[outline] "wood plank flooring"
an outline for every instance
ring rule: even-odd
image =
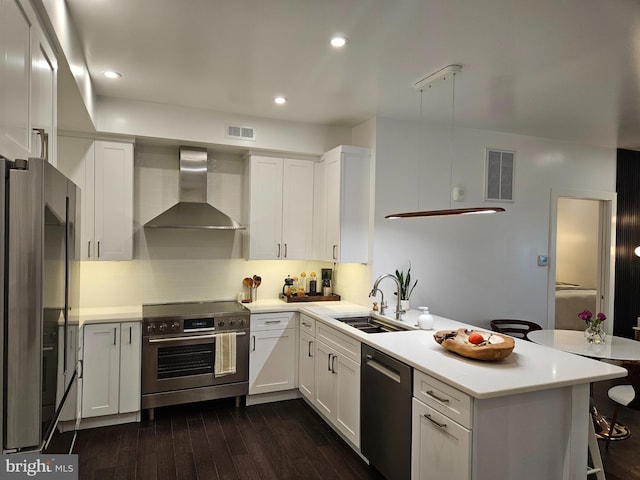
[[[325,480],[360,479],[381,479],[380,475],[368,467],[338,435],[302,400],[296,400],[236,409],[233,400],[220,400],[196,404],[156,409],[155,421],[145,420],[139,424],[130,424],[79,431],[74,452],[79,454],[80,480],[170,480],[311,479]],[[601,440],[600,449],[608,480],[640,480],[640,411],[621,409],[620,421],[631,428],[632,437],[624,441],[612,442],[608,451]],[[607,396],[607,389],[622,380],[595,383],[593,392],[596,404],[603,415],[610,416],[615,405]]]
[[[139,424],[130,424],[79,431],[74,452],[79,454],[80,480],[140,479],[175,480],[306,479],[381,479],[303,400],[295,400],[236,409],[232,399],[156,409],[155,420],[145,420]]]

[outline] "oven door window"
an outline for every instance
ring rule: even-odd
[[[157,351],[157,360],[158,364],[157,377],[159,380],[205,374],[212,374],[214,370],[215,346],[214,342],[190,345],[172,346],[159,347]]]

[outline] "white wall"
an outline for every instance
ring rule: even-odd
[[[449,206],[451,143],[450,131],[447,127],[424,126],[418,132],[416,124],[377,118],[376,139],[376,191],[372,277],[404,267],[411,261],[413,275],[420,281],[411,299],[412,306],[429,305],[434,313],[479,325],[487,325],[491,318],[521,318],[547,325],[547,269],[536,265],[537,254],[548,254],[549,236],[550,194],[552,188],[575,188],[615,192],[615,149],[589,147],[553,140],[493,132],[456,128],[454,140],[453,184],[461,183],[467,186],[467,201],[451,205],[457,207],[496,205],[504,206],[508,212],[496,215],[394,220],[383,219],[385,214],[422,209],[445,208]],[[485,147],[516,150],[514,203],[488,204],[483,201]],[[392,282],[387,282],[384,295],[392,295]],[[419,132],[423,147],[419,147]],[[417,161],[420,150],[422,162]]]
[[[98,97],[97,106],[97,131],[104,133],[174,140],[184,142],[233,146],[245,149],[256,149],[314,155],[318,156],[336,146],[351,143],[351,129],[281,121],[216,112],[209,110],[114,98]],[[226,123],[237,125],[256,127],[256,142],[236,140],[225,138]]]
[[[599,201],[593,200],[566,198],[559,198],[557,217],[558,218],[556,252],[556,281],[577,284],[587,288],[595,289],[597,285],[599,227]]]

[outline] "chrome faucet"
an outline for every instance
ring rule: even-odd
[[[402,313],[401,304],[401,287],[400,283],[398,279],[395,275],[391,274],[383,274],[376,279],[374,283],[371,291],[369,297],[375,296],[379,290],[382,296],[381,300],[380,313],[382,315],[384,315],[387,306],[384,301],[384,297],[381,291],[378,287],[381,280],[385,278],[391,278],[395,281],[397,288],[396,294],[397,298],[397,304],[395,314],[395,318],[399,321]]]

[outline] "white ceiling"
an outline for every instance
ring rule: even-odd
[[[66,0],[83,44],[88,66],[97,94],[210,109],[215,111],[338,126],[354,126],[374,116],[418,120],[420,96],[411,86],[416,80],[454,62],[464,67],[455,84],[455,124],[465,126],[628,148],[640,148],[640,3],[634,0],[163,0]],[[424,92],[423,121],[450,122],[452,89],[447,85]],[[346,48],[335,52],[327,42],[335,32],[345,33],[350,40]],[[109,82],[101,73],[110,68],[121,73],[124,78]],[[290,101],[278,108],[271,99],[280,93]]]

